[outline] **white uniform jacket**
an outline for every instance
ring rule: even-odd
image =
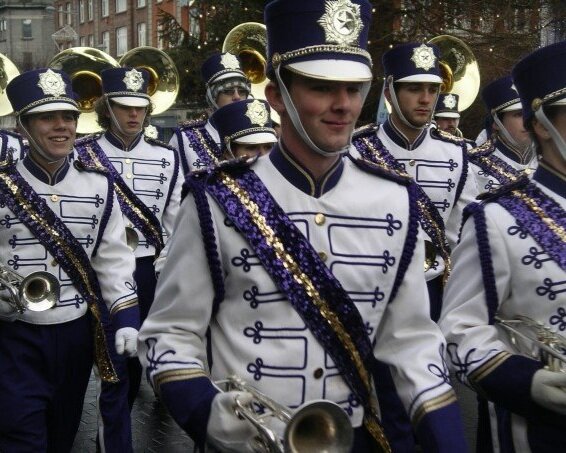
[[[182,185],[184,180],[180,172],[179,161],[174,150],[165,144],[141,134],[130,146],[126,147],[122,141],[108,131],[97,140],[97,142],[131,191],[151,210],[161,224],[163,232],[163,241],[166,242],[172,231],[179,208]],[[155,247],[148,242],[141,232],[124,216],[125,225],[136,229],[139,239],[139,244],[135,251],[136,258],[155,255]]]
[[[201,233],[194,197],[190,192],[183,201],[165,264],[159,279],[154,303],[139,335],[139,357],[155,390],[159,392],[178,422],[198,441],[205,435],[210,402],[215,392],[210,383],[235,373],[281,404],[295,408],[310,400],[322,398],[337,402],[350,416],[354,427],[361,425],[363,411],[331,359],[263,267],[245,239],[233,226],[214,199],[207,195],[212,217],[212,226],[224,281],[224,297],[217,312],[213,313],[214,290]],[[361,314],[377,358],[390,366],[398,394],[416,425],[425,416],[453,405],[455,400],[443,362],[444,340],[438,328],[429,318],[427,290],[423,273],[424,247],[414,206],[409,214],[408,188],[398,182],[361,169],[348,157],[342,157],[319,183],[287,153],[276,147],[270,154],[259,158],[253,169],[282,208],[305,236],[347,292]],[[205,336],[210,325],[211,366],[210,371]],[[407,253],[407,246],[415,241],[414,253]],[[398,288],[394,298],[391,290]],[[407,270],[401,278],[402,267]]]
[[[91,264],[98,277],[104,301],[110,311],[115,328],[128,326],[137,327],[139,319],[133,274],[135,266],[134,256],[125,241],[125,229],[119,206],[112,186],[107,177],[97,172],[77,170],[70,159],[52,177],[42,169],[28,155],[17,162],[17,169],[22,176],[47,203],[49,207],[64,222],[90,258]],[[69,277],[46,248],[3,202],[5,194],[0,193],[0,235],[1,263],[24,277],[35,271],[46,271],[54,275],[59,281],[61,286],[60,297],[55,307],[42,312],[25,311],[22,315],[16,314],[4,302],[0,302],[0,319],[19,320],[35,324],[57,324],[77,319],[87,312],[87,304]]]
[[[491,196],[492,202],[476,206],[475,214],[467,219],[462,230],[461,241],[453,252],[453,270],[444,294],[444,305],[439,324],[446,337],[448,357],[456,375],[461,381],[472,386],[482,395],[513,413],[511,418],[501,416],[500,410],[492,410],[492,446],[480,445],[479,451],[512,451],[504,446],[513,444],[516,452],[530,452],[529,443],[536,439],[536,427],[530,426],[529,441],[525,430],[528,422],[543,423],[550,418],[555,423],[562,423],[561,428],[553,433],[564,440],[565,418],[541,408],[530,398],[530,387],[533,375],[542,365],[537,361],[520,354],[511,343],[508,335],[495,321],[495,316],[508,320],[524,315],[560,333],[566,329],[566,271],[549,254],[548,244],[559,244],[560,240],[549,240],[545,249],[526,229],[526,215],[517,216],[497,202],[497,194]],[[534,174],[534,184],[560,206],[556,211],[564,225],[566,202],[566,186],[565,181],[541,164]],[[552,428],[544,436],[551,446],[554,441]],[[542,229],[549,219],[539,218]],[[564,451],[563,447],[555,449],[538,451]],[[507,424],[512,419],[511,431]],[[561,250],[565,250],[562,238]],[[498,427],[496,421],[504,424]]]
[[[377,135],[385,147],[404,167],[406,172],[410,174],[430,198],[444,221],[446,237],[451,248],[457,243],[464,208],[477,197],[477,188],[474,178],[469,172],[467,157],[465,151],[467,146],[465,140],[440,131],[433,126],[424,129],[416,140],[411,144],[389,119],[377,130]],[[441,274],[444,269],[443,260],[437,255],[438,265],[432,266],[426,273],[426,279],[431,280]]]
[[[178,151],[183,172],[185,174],[198,169],[206,165],[193,148],[188,138],[185,134],[185,131],[190,128],[194,127],[195,122],[190,121],[180,125],[175,131],[169,142],[169,145]],[[218,132],[210,122],[208,119],[204,125],[204,130],[207,132],[217,148],[217,152],[220,153],[221,146],[220,139]]]
[[[507,166],[519,173],[525,172],[528,175],[532,175],[538,166],[538,160],[536,155],[530,156],[521,156],[500,140],[493,141],[490,139],[478,147],[468,151],[468,156],[470,163],[470,169],[474,174],[479,192],[492,192],[499,188],[502,184],[509,182],[509,173],[505,167]]]

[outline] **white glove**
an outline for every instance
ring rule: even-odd
[[[131,327],[125,327],[117,330],[115,337],[115,344],[116,352],[121,355],[125,355],[128,357],[135,357],[137,354],[137,341],[138,331]]]
[[[249,405],[254,397],[249,392],[234,391],[219,393],[213,398],[207,428],[207,439],[210,444],[222,452],[232,452],[236,453],[253,452],[253,443],[257,433],[251,424],[247,420],[239,418],[235,411],[236,403],[235,404],[236,397],[242,405]]]
[[[530,390],[533,400],[544,407],[560,414],[566,415],[566,373],[549,371],[541,369],[534,374]]]

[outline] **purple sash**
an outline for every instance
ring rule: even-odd
[[[246,238],[266,270],[328,354],[332,357],[348,385],[365,409],[364,424],[383,451],[391,451],[378,420],[371,376],[367,369],[373,359],[373,349],[362,318],[354,303],[305,237],[276,202],[262,182],[253,171],[245,171],[234,177],[225,172],[220,171],[209,178],[204,187],[195,180],[190,189],[197,191],[205,190],[212,195],[241,234]],[[195,174],[192,179],[200,177]]]
[[[533,183],[528,183],[523,187],[497,198],[495,201],[505,208],[516,220],[518,224],[528,232],[542,249],[564,270],[566,270],[566,213],[557,202],[541,190]]]
[[[29,184],[21,175],[12,161],[2,161],[0,165],[0,190],[7,206],[32,233],[57,261],[69,277],[87,303],[95,324],[95,358],[102,380],[109,382],[119,382],[106,345],[113,341],[113,333],[110,327],[110,314],[103,300],[97,275],[92,268],[89,258],[82,247],[64,223],[49,207],[45,201]],[[107,200],[111,207],[113,200]]]
[[[445,264],[444,281],[448,278],[451,269],[450,252],[450,248],[446,239],[444,222],[437,209],[422,188],[411,178],[411,184],[414,188],[417,196],[417,205],[419,213],[418,217],[422,228],[430,237],[435,248],[443,259]],[[353,143],[362,157],[387,170],[392,171],[405,177],[410,177],[401,165],[387,150],[379,138],[377,137],[375,129],[370,129],[370,133],[356,137]]]
[[[112,176],[114,185],[121,210],[132,223],[143,235],[146,239],[148,243],[154,247],[158,256],[163,247],[162,227],[158,219],[154,214],[127,185],[112,163],[108,158],[94,137],[86,140],[77,142],[76,149],[82,161],[99,169],[103,169]]]
[[[194,150],[198,157],[202,162],[201,166],[210,166],[217,163],[221,156],[220,150],[206,129],[205,130],[206,121],[200,120],[196,120],[184,124],[181,129],[182,133],[186,136],[192,149]],[[185,159],[185,155],[181,158]],[[185,162],[184,166],[188,166]],[[186,169],[187,173],[190,169]]]

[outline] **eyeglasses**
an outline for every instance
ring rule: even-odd
[[[246,89],[241,87],[233,87],[231,88],[227,88],[220,91],[220,93],[227,96],[231,96],[235,94],[237,94],[241,97],[248,96],[250,92]]]

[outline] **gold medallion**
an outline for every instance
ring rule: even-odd
[[[360,6],[351,2],[350,0],[327,0],[325,4],[325,13],[318,21],[324,30],[325,34],[325,39],[327,44],[335,44],[351,46],[357,46],[359,37],[363,27],[363,22],[361,19]]]

